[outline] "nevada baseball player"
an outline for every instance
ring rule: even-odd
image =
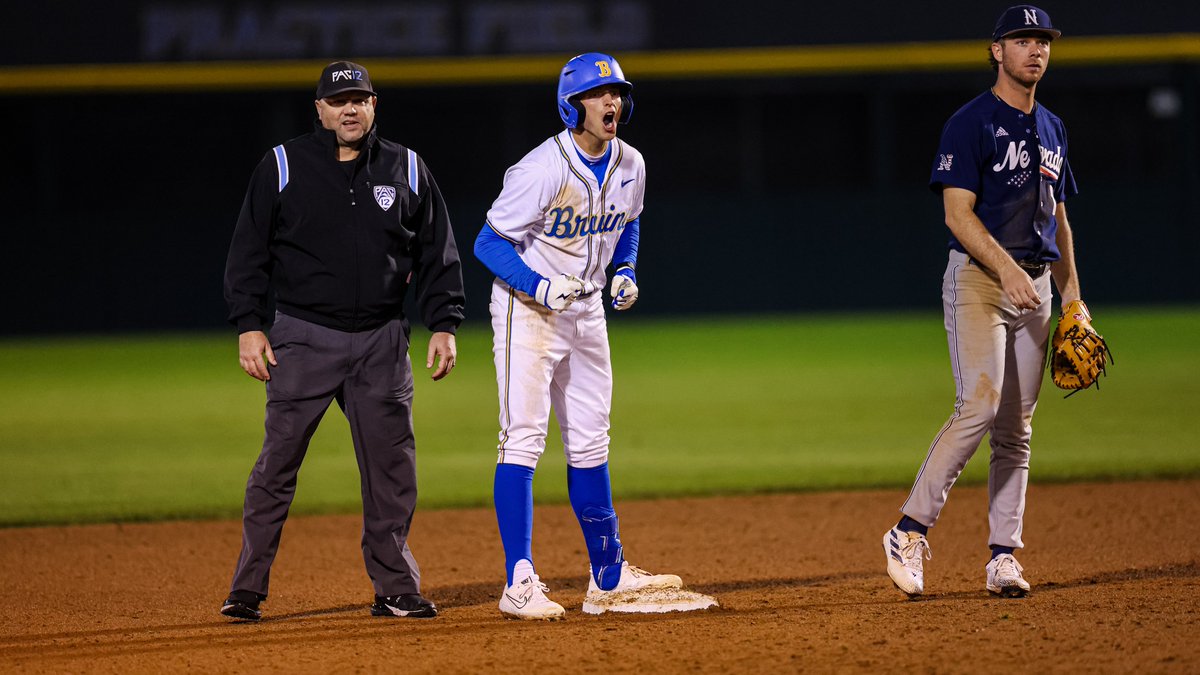
[[[991,456],[988,481],[991,560],[986,567],[986,590],[1002,596],[1021,597],[1031,589],[1012,553],[1023,546],[1022,534],[1030,451],[1031,424],[1042,379],[1051,315],[1051,275],[1064,305],[1081,298],[1064,200],[1076,194],[1064,125],[1059,118],[1034,101],[1035,88],[1047,69],[1052,41],[1060,36],[1046,12],[1028,4],[1006,9],[996,23],[989,58],[997,74],[995,86],[958,110],[945,124],[929,185],[943,197],[946,223],[951,231],[949,259],[943,278],[943,306],[956,395],[953,414],[937,434],[902,510],[903,517],[883,538],[889,576],[900,590],[913,597],[924,591],[923,561],[931,556],[925,535],[938,519],[950,489],[986,433],[990,435]]]
[[[616,138],[618,123],[627,123],[633,110],[631,87],[616,60],[602,53],[586,53],[569,60],[560,73],[557,109],[566,129],[540,144],[506,172],[502,192],[493,204],[475,244],[475,255],[496,275],[490,303],[500,409],[499,453],[494,485],[495,508],[506,560],[507,583],[499,603],[500,611],[509,618],[555,620],[564,617],[564,607],[546,597],[547,588],[536,575],[532,553],[532,474],[544,449],[551,407],[557,415],[568,465],[568,495],[585,537],[592,573],[583,611],[596,614],[611,609],[606,599],[650,588],[680,588],[679,576],[650,574],[625,562],[609,483],[608,458],[612,375],[602,292],[610,263],[615,269],[611,284],[612,307],[627,311],[638,299],[635,271],[645,180],[644,160],[638,150]]]

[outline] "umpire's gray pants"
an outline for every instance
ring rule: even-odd
[[[956,391],[954,412],[934,439],[909,496],[900,511],[927,526],[935,525],[951,488],[986,433],[990,435],[989,500],[990,544],[1021,548],[1033,416],[1043,376],[1052,305],[1049,271],[1033,281],[1043,302],[1036,310],[1017,310],[1004,292],[997,277],[970,261],[967,255],[951,251],[943,282],[944,314]]]
[[[298,472],[312,436],[332,400],[336,400],[348,419],[360,473],[363,511],[362,549],[368,575],[378,596],[419,592],[419,568],[406,542],[417,497],[414,441],[411,412],[413,382],[408,353],[407,324],[397,319],[377,329],[355,333],[339,331],[279,313],[269,338],[279,366],[273,367],[267,389],[264,445],[247,483],[243,520],[243,544],[232,583],[232,590],[268,594],[270,570],[295,491]]]

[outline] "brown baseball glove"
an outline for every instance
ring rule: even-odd
[[[1085,304],[1079,299],[1065,306],[1051,341],[1048,362],[1055,385],[1064,390],[1072,390],[1069,396],[1094,384],[1099,388],[1098,377],[1106,373],[1106,364],[1113,361],[1111,353],[1104,338],[1097,333],[1090,324],[1091,317]]]

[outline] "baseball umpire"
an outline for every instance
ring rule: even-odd
[[[633,110],[632,88],[614,57],[588,52],[569,60],[559,75],[557,112],[566,128],[538,145],[506,172],[502,188],[475,243],[475,255],[495,274],[490,305],[500,408],[499,453],[494,482],[495,509],[506,560],[506,584],[499,603],[501,614],[516,619],[555,620],[564,617],[564,608],[546,596],[547,588],[535,572],[532,553],[533,475],[545,443],[551,406],[559,420],[566,457],[569,499],[579,521],[590,558],[591,578],[582,610],[593,614],[611,610],[606,598],[635,595],[643,589],[679,589],[683,583],[677,575],[653,575],[625,562],[612,498],[608,466],[612,373],[602,292],[609,264],[615,267],[611,282],[612,307],[627,311],[639,298],[635,274],[646,171],[641,153],[616,137],[618,123],[627,123]],[[624,605],[623,611],[663,611],[659,608],[640,608],[635,600]]]
[[[896,525],[883,536],[888,574],[899,589],[912,597],[924,591],[923,561],[931,556],[926,534],[937,521],[950,489],[986,433],[990,435],[991,454],[988,483],[991,560],[986,566],[986,589],[1005,597],[1023,597],[1030,588],[1013,553],[1021,547],[1030,452],[1031,424],[1042,380],[1051,315],[1051,276],[1065,307],[1081,300],[1065,201],[1077,193],[1063,121],[1035,101],[1035,91],[1048,66],[1052,42],[1061,35],[1044,10],[1024,4],[1005,10],[996,22],[988,58],[997,75],[994,86],[958,110],[945,124],[930,177],[930,188],[942,196],[946,223],[950,230],[949,259],[943,278],[944,315],[956,392],[954,412],[935,437]]]
[[[463,317],[464,296],[460,262],[444,201],[427,167],[413,150],[379,137],[374,123],[377,98],[365,67],[343,60],[324,67],[315,93],[316,129],[269,150],[254,171],[232,238],[223,285],[231,322],[238,327],[240,364],[247,374],[266,383],[265,441],[245,489],[242,548],[222,615],[244,620],[259,620],[261,602],[267,598],[270,569],[296,487],[298,471],[317,424],[335,399],[349,421],[360,474],[363,506],[362,552],[376,597],[370,613],[377,616],[434,617],[437,607],[420,594],[420,571],[407,543],[417,492],[412,414],[413,378],[408,353],[410,328],[401,308],[410,282],[414,283],[422,321],[431,331],[426,366],[438,381],[455,368],[455,332]],[[268,292],[273,289],[277,308],[268,340]]]

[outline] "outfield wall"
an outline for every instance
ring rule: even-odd
[[[778,21],[761,20],[762,6],[730,18],[703,3],[685,17],[671,17],[658,2],[644,2],[650,27],[620,55],[635,86],[636,112],[621,134],[645,153],[649,182],[643,227],[639,314],[938,307],[945,238],[939,201],[925,186],[941,126],[953,111],[993,82],[984,60],[987,38],[969,42],[997,10],[932,6],[924,23],[905,13],[882,22],[886,3],[857,3],[861,37],[851,37],[849,10],[834,7],[826,14],[772,2]],[[131,34],[93,52],[107,63],[80,63],[75,41],[54,55],[44,47],[0,50],[0,119],[9,131],[2,190],[6,243],[0,250],[0,283],[6,290],[0,334],[218,328],[224,325],[221,276],[227,244],[251,169],[271,146],[311,128],[311,78],[331,56],[301,51],[294,60],[178,61],[183,51],[149,62],[136,26],[157,8],[220,6],[228,19],[256,3],[141,3],[99,18],[81,8],[75,20],[112,23],[110,35]],[[1063,2],[1055,23],[1081,27],[1057,43],[1038,99],[1067,122],[1080,195],[1069,202],[1085,294],[1092,304],[1197,302],[1200,290],[1192,259],[1200,247],[1200,219],[1192,203],[1200,188],[1200,10],[1190,5],[1144,13]],[[470,318],[484,319],[489,275],[468,253],[506,167],[559,127],[552,103],[556,64],[575,50],[573,42],[518,53],[500,40],[485,59],[459,46],[427,55],[361,58],[378,75],[380,132],[421,152],[446,197],[466,266]],[[719,19],[731,27],[721,38],[710,26]],[[466,17],[475,3],[448,3]],[[795,41],[784,44],[781,26],[792,26]]]

